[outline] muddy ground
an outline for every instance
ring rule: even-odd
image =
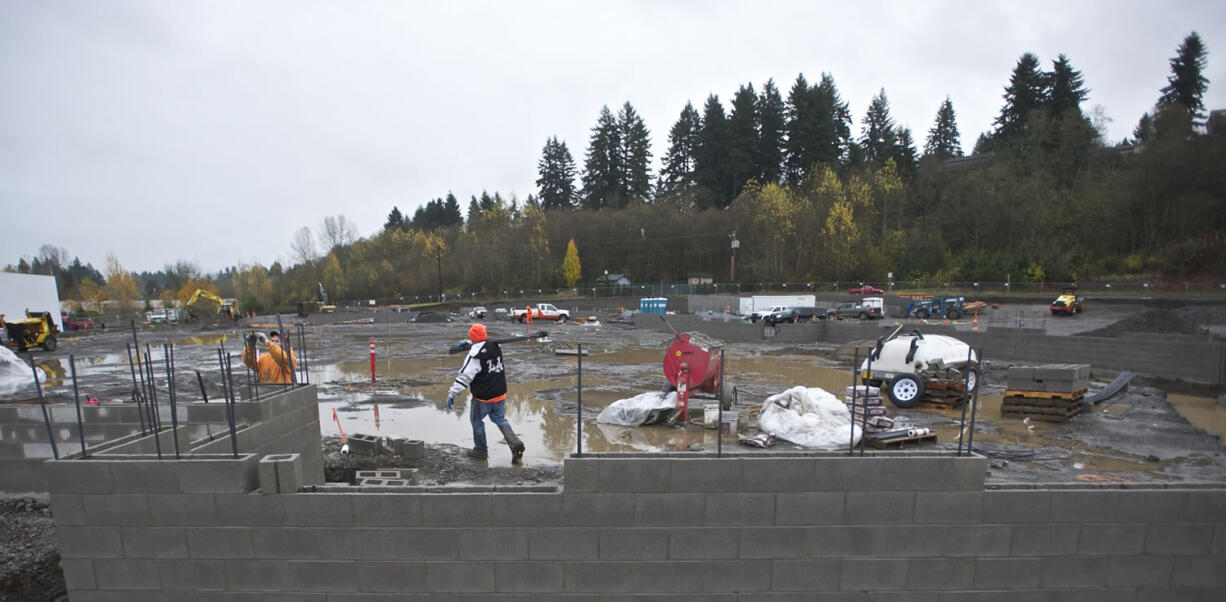
[[[530,331],[549,330],[549,341],[504,345],[510,388],[507,415],[529,447],[523,465],[513,466],[498,430],[487,427],[491,459],[477,462],[464,456],[472,438],[462,398],[456,411],[446,411],[443,399],[463,356],[447,354],[447,349],[465,336],[470,321],[457,314],[451,323],[409,324],[406,313],[354,313],[311,316],[294,340],[311,382],[319,384],[321,437],[329,482],[352,482],[355,470],[399,467],[416,469],[416,484],[441,488],[460,486],[549,486],[563,483],[562,462],[582,442],[584,452],[715,451],[720,442],[715,431],[696,425],[627,428],[595,424],[595,416],[607,403],[665,386],[659,362],[672,336],[611,322],[609,312],[581,311],[601,319],[601,324],[533,325]],[[1226,482],[1226,458],[1220,437],[1226,430],[1226,417],[1209,387],[1138,380],[1124,392],[1064,425],[1001,418],[999,407],[1008,363],[988,364],[972,436],[959,410],[888,408],[892,418],[936,431],[938,442],[914,449],[956,450],[960,438],[990,458],[989,483],[1114,482],[1163,483]],[[795,385],[820,386],[838,395],[850,383],[854,345],[731,343],[727,348],[728,381],[738,386],[738,406],[751,407],[770,394]],[[73,402],[72,373],[75,369],[82,399],[97,397],[102,404],[132,403],[132,377],[126,358],[132,330],[114,329],[65,335],[56,353],[33,353],[51,402]],[[64,591],[45,497],[25,496],[0,503],[0,599],[55,599]],[[139,346],[160,361],[166,345],[174,345],[176,393],[181,400],[219,399],[222,395],[217,349],[237,354],[245,333],[273,328],[275,316],[247,319],[239,326],[141,326],[135,330]],[[1056,335],[1105,334],[1122,331],[1197,332],[1206,323],[1220,331],[1226,312],[1206,309],[1152,313],[1139,306],[1116,304],[1062,320],[1043,317],[1044,306],[1006,308],[999,315],[981,315],[984,324],[1007,324],[1023,317]],[[423,440],[428,450],[422,459],[341,454],[341,431]],[[31,385],[0,392],[0,403],[27,403],[37,399]],[[527,326],[487,320],[491,338],[525,334]],[[725,449],[762,453],[799,449],[784,440],[768,451],[743,447],[725,435]],[[584,348],[582,400],[579,396],[576,349]],[[248,394],[245,372],[235,357],[235,377],[241,393]],[[370,339],[376,344],[376,381],[370,383]],[[160,387],[166,389],[164,364],[154,361]],[[1095,372],[1093,388],[1102,386],[1113,374]],[[711,400],[697,399],[691,407],[696,417]]]

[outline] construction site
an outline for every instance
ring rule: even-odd
[[[385,308],[250,317],[216,325],[135,322],[60,336],[56,350],[0,351],[0,450],[7,553],[0,568],[7,599],[136,600],[266,599],[347,600],[606,598],[731,599],[749,596],[788,599],[1205,600],[1226,598],[1226,408],[1223,404],[1226,305],[1194,299],[1106,300],[1057,318],[1044,303],[1019,298],[963,315],[915,318],[906,298],[886,297],[884,318],[766,324],[731,315],[736,300],[695,297],[669,300],[669,313],[623,311],[638,299],[556,304],[569,319],[520,323],[492,310],[484,320],[468,316],[469,306],[438,306],[432,323]],[[465,457],[473,442],[466,395],[450,410],[444,402],[464,356],[454,352],[477,320],[502,344],[508,387],[506,415],[527,448],[521,464],[493,431],[487,461]],[[260,385],[239,357],[254,332],[282,331],[298,362],[291,383]],[[926,347],[948,339],[967,360],[924,356]],[[915,375],[886,371],[896,342]],[[781,413],[828,402],[822,419]],[[639,399],[655,404],[640,413],[616,412]]]

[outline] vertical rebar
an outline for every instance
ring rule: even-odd
[[[724,375],[724,362],[725,356],[723,347],[720,350],[720,366],[718,400],[717,421],[717,457],[722,457],[722,434],[723,422],[722,418],[725,394],[724,393],[725,388]]]
[[[230,401],[230,392],[227,383],[224,354],[223,348],[219,346],[218,353],[219,366],[221,370],[223,393],[227,421],[230,431],[230,436],[232,445],[233,456],[237,458],[236,432],[234,416],[234,409]]]
[[[868,406],[867,389],[864,398],[861,425],[862,438],[860,448],[860,456],[864,456],[865,450],[867,446],[867,432]],[[866,362],[866,372],[872,375],[873,354],[871,350],[867,353]],[[853,414],[853,422],[854,420],[854,412]]]
[[[582,359],[582,344],[577,342],[577,414],[576,418],[577,430],[577,448],[576,457],[582,457]]]
[[[136,366],[133,359],[131,345],[125,344],[130,368],[133,386],[133,399],[137,405],[137,411],[141,429],[142,436],[147,435],[146,425],[142,400],[143,395],[137,383]]]
[[[232,358],[229,354],[225,354],[226,374],[227,387],[229,391],[229,404],[230,410],[229,417],[231,433],[232,452],[233,457],[237,458],[236,413],[237,395],[234,389],[233,382]]]
[[[84,436],[83,425],[83,419],[78,384],[77,374],[75,370],[75,356],[70,353],[69,360],[73,384],[73,389],[76,408],[81,454],[82,459],[88,458]]]
[[[158,414],[153,366],[150,354],[147,351],[145,357],[145,363],[144,367],[147,371],[150,394],[152,399],[148,405],[150,409],[150,422],[153,432],[156,452],[159,459],[163,458],[160,443],[161,430],[160,417]]]
[[[967,388],[969,381],[969,376],[971,368],[971,363],[973,355],[973,348],[968,347],[968,352],[967,363],[964,374],[964,385],[962,395],[962,410],[958,440],[957,455],[962,455],[963,444],[964,436],[966,432],[966,425],[968,394]]]
[[[983,351],[981,347],[978,351],[978,362],[979,370],[977,377],[973,403],[971,411],[971,418],[970,429],[967,441],[967,455],[972,455],[974,429],[980,390],[981,390],[983,383],[984,368]]]
[[[849,442],[849,456],[854,454],[854,447],[855,443],[854,439],[855,419],[854,411],[856,407],[859,375],[859,347],[857,346],[854,351],[853,368],[852,393]]]
[[[40,405],[53,455],[55,459],[59,459],[57,446],[46,405],[46,401],[39,380],[36,366],[34,360],[33,356],[31,353],[30,361]]]
[[[307,347],[305,343],[305,324],[300,323],[298,324],[299,336],[299,347],[301,355],[301,367],[303,375],[303,382],[306,384],[310,384],[308,367],[307,362]],[[390,352],[389,354],[389,363],[390,361]],[[390,339],[390,332],[389,334],[389,341]]]
[[[176,406],[173,387],[173,370],[171,364],[170,352],[168,344],[164,344],[164,362],[167,373],[168,385],[168,398],[172,427],[172,437],[175,455],[176,460],[181,458],[177,434],[178,427],[177,423]]]
[[[197,379],[198,385],[205,404],[209,403],[208,397],[201,373],[197,368],[195,372]]]

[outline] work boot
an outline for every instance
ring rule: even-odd
[[[473,449],[468,450],[467,455],[468,457],[481,460],[486,460],[488,456],[486,449],[471,448]]]
[[[517,464],[521,463],[525,447],[521,439],[517,436],[509,425],[500,425],[499,428],[503,434],[506,441],[512,452],[512,463]]]

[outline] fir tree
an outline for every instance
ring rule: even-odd
[[[650,149],[650,133],[641,117],[630,103],[626,102],[619,113],[618,124],[621,143],[621,164],[623,172],[620,179],[619,196],[622,206],[630,199],[645,201],[651,197],[651,180],[650,165],[652,157]]]
[[[1043,105],[1046,97],[1046,76],[1039,70],[1039,59],[1033,53],[1025,53],[1020,58],[1011,76],[1009,85],[1005,90],[1004,98],[1006,102],[994,123],[996,127],[994,137],[998,139],[1010,137],[1020,133],[1031,112]]]
[[[660,196],[675,195],[692,191],[696,185],[695,174],[695,159],[699,132],[702,126],[701,117],[689,101],[687,102],[678,119],[670,130],[668,151],[664,157],[661,172],[659,191]]]
[[[726,163],[728,191],[734,197],[747,181],[756,176],[755,156],[757,151],[759,138],[756,126],[755,108],[757,96],[751,84],[740,86],[734,98],[727,124],[727,163]]]
[[[948,95],[939,108],[933,126],[929,131],[924,153],[925,156],[932,156],[942,160],[954,157],[962,157],[963,153],[960,142],[960,136],[956,122],[956,115]]]
[[[910,128],[902,127],[896,128],[896,138],[897,140],[892,157],[895,161],[901,173],[908,177],[914,174],[916,168],[918,163],[918,155]]]
[[[458,202],[453,193],[449,191],[447,195],[444,207],[445,218],[444,219],[444,225],[450,226],[453,225],[463,225],[464,221]]]
[[[894,122],[889,112],[888,102],[883,88],[878,95],[874,96],[864,118],[860,143],[865,152],[865,159],[869,164],[880,165],[896,154],[898,143]]]
[[[575,205],[575,183],[576,165],[565,143],[560,141],[555,135],[546,141],[538,167],[539,177],[536,181],[540,196],[542,209],[572,209]]]
[[[1068,115],[1083,116],[1080,105],[1088,96],[1088,91],[1084,87],[1084,80],[1081,73],[1073,68],[1064,54],[1059,54],[1057,60],[1053,61],[1053,70],[1047,74],[1048,86],[1047,100],[1052,116],[1058,118]]]
[[[816,145],[815,135],[816,125],[815,109],[810,87],[802,73],[798,75],[789,93],[787,108],[785,129],[786,133],[785,152],[785,172],[788,182],[798,186],[811,166],[811,146]]]
[[[725,208],[731,201],[732,195],[727,186],[727,122],[723,108],[717,95],[711,94],[705,103],[701,128],[698,135],[698,143],[695,155],[695,178],[700,189],[700,194],[697,200],[700,208],[713,207]]]
[[[616,119],[608,107],[604,106],[593,129],[585,160],[585,168],[583,176],[583,208],[588,209],[598,209],[616,205],[622,170],[620,132]]]
[[[384,226],[384,230],[394,230],[392,229],[400,230],[404,228],[405,224],[404,217],[397,207],[395,205],[389,214]]]
[[[778,89],[771,78],[764,84],[762,92],[758,95],[755,113],[757,120],[758,143],[755,155],[755,165],[754,174],[762,183],[777,183],[781,181],[783,166],[783,150],[786,120],[786,107]]]
[[[1207,50],[1198,34],[1194,31],[1186,37],[1177,50],[1177,56],[1170,59],[1171,74],[1168,78],[1168,85],[1162,88],[1160,102],[1181,104],[1190,114],[1195,124],[1204,118],[1204,106],[1202,97],[1207,88],[1209,81],[1203,74],[1207,59]]]

